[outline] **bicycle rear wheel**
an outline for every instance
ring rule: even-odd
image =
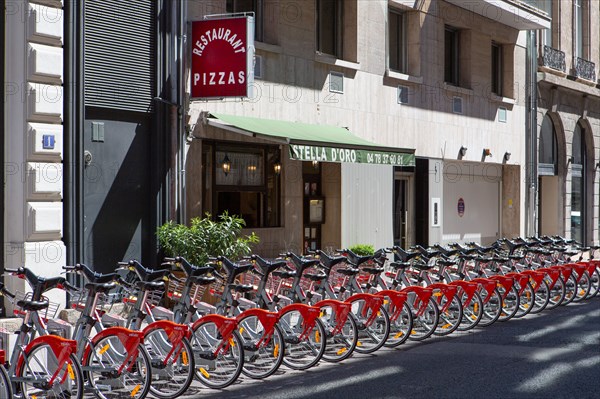
[[[83,377],[80,364],[74,355],[71,355],[66,363],[59,365],[58,360],[54,353],[53,349],[47,344],[43,343],[33,347],[29,352],[22,354],[23,358],[19,368],[16,372],[17,376],[17,383],[21,399],[61,399],[66,398],[79,399],[83,398],[84,390]],[[49,382],[56,373],[55,381],[51,384]]]
[[[149,391],[155,396],[162,399],[174,399],[186,392],[193,380],[194,376],[194,360],[193,353],[190,342],[185,337],[181,342],[181,346],[173,353],[173,345],[164,329],[155,329],[147,334],[144,339],[144,344],[150,356],[152,367],[152,383]]]
[[[139,344],[137,357],[119,372],[122,365],[127,361],[129,354],[117,336],[106,336],[95,343],[91,343],[82,363],[86,375],[86,379],[97,397],[101,399],[142,399],[146,397],[150,389],[151,379],[151,365],[149,356],[143,344]]]
[[[282,332],[285,344],[285,354],[283,360],[283,364],[292,369],[297,370],[305,370],[317,364],[324,354],[326,342],[326,333],[323,325],[320,320],[316,320],[315,325],[311,328],[307,327],[305,320],[302,315],[298,310],[288,310],[280,314],[278,325]]]
[[[283,335],[279,327],[275,326],[271,337],[267,341],[265,338],[265,330],[260,320],[257,316],[248,316],[238,320],[238,331],[243,343],[245,357],[242,372],[247,376],[254,379],[260,379],[265,378],[275,373],[280,366],[283,360],[285,352],[285,347]]]
[[[230,385],[236,381],[242,371],[244,363],[244,357],[243,342],[238,333],[234,331],[231,336],[228,342],[223,342],[223,338],[219,331],[219,327],[214,321],[207,321],[198,323],[193,333],[191,342],[195,358],[196,377],[201,383],[210,388],[221,389]]]
[[[359,353],[373,353],[384,345],[390,333],[390,323],[387,311],[382,306],[370,325],[367,324],[373,315],[372,309],[364,309],[368,306],[364,299],[358,299],[351,302],[352,306],[351,311],[355,318],[357,325],[358,338],[355,350]]]

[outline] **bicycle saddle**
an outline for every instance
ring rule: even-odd
[[[320,250],[317,250],[317,253],[320,257],[320,263],[322,263],[325,267],[330,269],[334,266],[336,265],[347,261],[347,258],[343,256],[335,257],[331,257],[327,255],[327,254]]]
[[[347,257],[349,264],[350,262],[353,266],[357,267],[364,263],[373,259],[373,255],[364,256],[360,256],[348,249],[344,249],[342,250],[338,250],[338,252],[342,253]]]
[[[327,278],[327,275],[324,273],[318,273],[314,274],[310,273],[305,273],[304,276],[306,278],[312,281],[313,281],[317,282]]]
[[[254,290],[254,288],[252,285],[240,284],[229,284],[228,287],[230,289],[240,293],[245,293],[250,292]]]
[[[409,262],[391,262],[389,266],[397,270],[400,269],[405,269],[411,266],[411,263]]]
[[[115,281],[110,281],[112,282],[104,283],[86,283],[84,287],[91,293],[106,292],[107,292],[115,288],[117,285]]]
[[[207,285],[211,284],[217,280],[214,276],[209,276],[201,275],[199,276],[194,276],[190,279],[193,283],[201,285]]]
[[[337,272],[344,275],[350,276],[358,274],[360,270],[357,268],[341,268],[336,270],[336,272]]]
[[[288,279],[293,278],[296,276],[296,272],[292,271],[275,271],[271,274],[274,276],[279,277],[284,279]]]
[[[19,300],[16,305],[26,311],[37,311],[45,309],[49,306],[49,302],[47,301],[37,301]]]
[[[370,274],[379,274],[383,272],[385,268],[381,267],[365,267],[361,269],[363,271]]]

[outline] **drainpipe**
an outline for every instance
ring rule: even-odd
[[[536,221],[536,203],[538,178],[537,171],[537,64],[536,31],[530,29],[527,33],[526,60],[526,97],[527,101],[526,108],[526,183],[527,187],[526,191],[525,218],[525,232],[527,236],[532,236],[537,234]]]

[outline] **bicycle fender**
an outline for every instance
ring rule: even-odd
[[[442,294],[447,298],[447,302],[440,311],[442,312],[446,312],[458,290],[458,287],[449,285],[444,283],[437,283],[427,286],[434,290],[440,290]],[[440,301],[441,303],[441,298],[437,301],[439,305]],[[434,297],[437,294],[433,293]]]
[[[372,325],[378,314],[383,304],[383,298],[372,294],[366,293],[356,293],[344,301],[350,303],[359,300],[364,300],[366,305],[362,310],[362,317],[366,317],[369,309],[371,309],[371,315],[365,323],[366,327]]]
[[[402,311],[407,298],[407,293],[393,290],[384,290],[375,294],[376,296],[385,297],[389,297],[391,302],[390,310],[389,315],[391,321],[396,321],[400,315]]]
[[[236,320],[238,324],[242,320],[247,317],[256,317],[261,323],[264,329],[263,335],[257,344],[261,345],[264,343],[268,343],[272,337],[275,326],[279,320],[279,313],[257,308],[250,308],[236,316]]]
[[[26,346],[24,353],[29,353],[38,346],[44,344],[48,345],[58,360],[59,363],[66,362],[70,355],[76,353],[77,349],[77,341],[72,340],[53,335],[45,335],[37,337]],[[22,364],[24,360],[24,356],[19,356],[16,369],[17,371],[21,369]]]
[[[143,342],[144,334],[142,331],[131,330],[123,327],[111,327],[101,331],[91,339],[91,345],[87,345],[83,357],[84,359],[88,357],[92,346],[96,344],[103,339],[110,336],[116,336],[123,345],[128,353],[135,357],[137,354],[138,346]]]
[[[165,330],[170,341],[174,344],[179,343],[184,338],[191,338],[191,330],[188,325],[180,324],[173,322],[169,320],[162,320],[151,323],[142,330],[144,337],[154,330],[161,329]]]
[[[478,284],[467,281],[461,280],[453,281],[447,285],[455,286],[459,287],[464,290],[467,296],[467,300],[463,304],[463,309],[469,306],[478,288]]]
[[[333,335],[337,335],[341,332],[351,310],[351,305],[352,304],[333,299],[325,299],[315,304],[315,306],[320,308],[325,307],[331,307],[334,311],[336,315],[336,326],[333,332]]]
[[[533,274],[525,273],[519,273],[513,272],[505,274],[507,277],[511,277],[515,279],[519,287],[518,293],[520,297],[523,293],[529,282],[530,278],[534,280],[535,286],[534,292],[536,291],[544,277],[544,275],[540,273],[531,273]]]
[[[475,282],[476,282],[482,285],[485,290],[487,293],[486,298],[483,299],[483,304],[487,304],[491,298],[493,294],[493,293],[496,289],[496,281],[486,278],[477,278],[470,281]]]

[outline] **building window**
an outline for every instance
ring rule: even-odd
[[[406,25],[406,14],[396,11],[390,9],[389,14],[389,30],[388,34],[389,54],[389,69],[395,71],[403,73],[407,73],[407,48]]]
[[[203,144],[203,166],[205,181],[203,187],[203,209],[215,217],[226,211],[231,215],[238,215],[245,220],[247,228],[279,227],[281,223],[281,200],[280,175],[275,170],[275,164],[280,162],[280,149],[276,146],[255,146],[239,143],[208,143]]]
[[[572,170],[571,191],[571,238],[586,245],[587,241],[586,232],[586,223],[587,219],[586,204],[587,190],[586,183],[586,150],[584,133],[585,131],[578,122],[574,131],[572,147],[572,153],[573,161],[571,166]]]
[[[574,30],[575,40],[574,55],[580,58],[584,58],[583,47],[584,49],[584,40],[583,13],[583,9],[582,4],[583,0],[574,0],[573,4],[574,8]]]
[[[542,123],[541,128],[538,146],[538,166],[540,175],[557,175],[558,171],[558,148],[555,128],[550,116],[546,115],[545,116]]]
[[[264,15],[263,0],[226,0],[226,9],[228,13],[254,12],[255,16],[255,41],[264,41],[264,30],[263,32]]]
[[[496,43],[492,43],[491,68],[492,66],[491,86],[491,92],[500,96],[502,95],[503,75],[503,67],[502,46]]]
[[[332,55],[342,59],[342,50],[343,46],[342,39],[343,17],[343,4],[342,0],[317,0],[317,50],[322,53]]]
[[[444,78],[445,82],[457,86],[459,85],[459,38],[460,32],[454,28],[447,26],[445,27],[444,68]]]

